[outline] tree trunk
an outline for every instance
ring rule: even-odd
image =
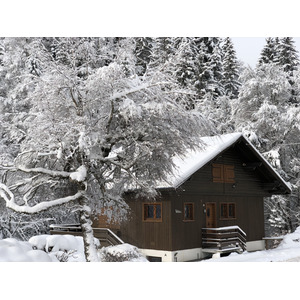
[[[90,208],[87,204],[87,199],[83,196],[80,200],[81,209],[80,212],[80,222],[82,230],[83,236],[84,250],[87,263],[88,262],[99,262],[98,258],[96,246],[94,242],[94,238],[92,226],[91,227],[92,223],[90,216],[90,212],[91,212]]]

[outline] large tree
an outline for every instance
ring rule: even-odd
[[[198,146],[198,138],[205,130],[206,123],[198,113],[188,111],[174,99],[180,92],[183,99],[187,93],[181,91],[173,77],[155,67],[140,78],[135,72],[135,62],[132,55],[134,42],[131,38],[114,44],[113,57],[107,57],[108,49],[105,47],[107,64],[103,66],[96,61],[106,56],[100,51],[95,51],[95,41],[91,39],[72,38],[57,40],[59,47],[63,46],[65,57],[57,59],[46,45],[44,39],[35,39],[27,45],[30,52],[39,62],[39,74],[31,74],[30,88],[25,98],[19,101],[28,103],[28,111],[22,120],[12,119],[17,125],[21,124],[24,132],[17,156],[13,161],[3,161],[1,167],[5,174],[0,185],[0,195],[5,201],[7,207],[17,212],[33,214],[70,202],[80,203],[80,218],[84,239],[86,257],[88,261],[97,260],[90,219],[91,213],[99,213],[104,208],[109,216],[124,216],[127,206],[122,197],[125,190],[134,188],[141,194],[151,197],[156,196],[155,182],[162,179],[172,171],[172,156],[175,152],[180,155],[184,154],[186,147],[194,148]]]
[[[237,98],[239,90],[241,84],[239,80],[239,70],[238,63],[234,46],[230,38],[229,37],[225,38],[224,43],[222,47],[223,57],[223,85],[225,90],[225,94],[231,98]]]

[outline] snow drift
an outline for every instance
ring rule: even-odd
[[[84,262],[86,261],[84,253],[83,238],[79,236],[67,235],[37,235],[39,236],[34,236],[27,241],[19,241],[13,238],[9,238],[0,240],[0,262]],[[108,262],[123,262],[128,261],[135,262],[139,261],[143,262],[147,261],[145,257],[141,255],[141,254],[137,248],[129,244],[123,244],[115,246],[105,247],[98,251],[99,261]],[[100,247],[100,243],[98,239],[95,239],[95,243],[98,248]]]

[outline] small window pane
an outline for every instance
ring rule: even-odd
[[[147,217],[150,218],[154,218],[154,206],[152,205],[148,205],[147,208]]]
[[[235,204],[229,204],[229,213],[228,214],[229,218],[235,218]]]
[[[193,204],[191,203],[187,203],[185,204],[184,205],[184,220],[194,220],[194,211]]]
[[[228,214],[227,213],[227,204],[221,204],[221,217],[223,218],[227,218]]]
[[[159,204],[154,205],[156,206],[156,218],[159,219],[161,218],[161,205]]]

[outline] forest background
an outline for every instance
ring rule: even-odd
[[[0,43],[1,113],[1,163],[3,167],[2,182],[6,181],[9,164],[16,159],[33,166],[40,157],[54,155],[51,162],[55,166],[67,146],[47,146],[48,153],[39,153],[38,157],[20,156],[21,149],[26,149],[49,141],[49,136],[42,137],[51,122],[49,115],[53,115],[53,122],[61,122],[49,135],[56,135],[52,143],[69,143],[62,140],[61,132],[70,137],[73,133],[63,127],[74,126],[64,113],[71,108],[58,103],[50,103],[54,98],[47,99],[44,93],[54,96],[65,88],[58,83],[61,74],[66,77],[73,75],[82,83],[97,69],[107,70],[100,76],[109,76],[110,84],[117,84],[120,71],[128,82],[135,76],[144,80],[154,70],[165,77],[166,88],[175,83],[179,92],[173,97],[180,106],[176,113],[182,108],[190,115],[195,113],[201,120],[201,130],[198,134],[221,134],[242,131],[264,155],[283,178],[293,186],[293,193],[289,196],[275,196],[265,200],[265,222],[267,234],[283,234],[294,231],[300,222],[300,139],[299,130],[300,106],[300,80],[299,57],[292,37],[267,38],[255,68],[250,67],[237,59],[235,48],[231,38],[208,37],[120,38],[2,38]],[[77,206],[66,204],[64,208],[40,212],[33,215],[22,214],[6,208],[2,201],[0,224],[0,233],[2,238],[11,237],[27,240],[30,236],[47,232],[50,223],[72,223],[78,221]],[[11,185],[12,189],[17,190],[19,194],[25,193],[24,202],[28,201],[37,190],[45,192],[41,187],[47,182],[31,177],[30,188],[23,183]],[[76,90],[77,82],[64,97],[70,97],[79,111],[81,93]],[[134,104],[128,101],[119,107],[132,117]],[[120,210],[125,211],[126,207],[114,195],[108,197]],[[45,76],[57,70],[59,77],[50,80]],[[48,109],[48,117],[39,119],[38,114]],[[104,158],[112,149],[112,145],[101,152]],[[72,163],[65,161],[64,170],[72,169]],[[47,69],[46,64],[50,65],[50,61],[55,63],[56,69]],[[87,142],[81,135],[79,143],[85,147]],[[178,139],[178,152],[181,142],[192,142]],[[69,149],[73,153],[66,155],[70,158],[77,150]],[[102,92],[108,87],[100,86],[98,88]],[[53,109],[62,110],[59,116]],[[45,103],[41,103],[40,97],[46,98]],[[159,99],[167,103],[166,97]],[[117,212],[108,210],[110,215]],[[64,84],[72,84],[71,79]],[[58,193],[67,193],[65,189]],[[59,187],[64,184],[60,180]],[[162,95],[156,94],[156,99]],[[68,67],[73,73],[69,74]],[[91,82],[87,81],[91,89]],[[118,218],[124,215],[119,213]],[[56,184],[53,180],[51,186]]]

